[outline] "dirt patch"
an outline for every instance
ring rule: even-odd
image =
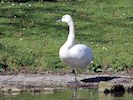
[[[61,74],[57,73],[53,74],[46,73],[48,74],[28,74],[20,73],[22,74],[12,75],[0,75],[0,87],[1,89],[5,87],[16,87],[20,89],[21,89],[25,90],[23,89],[37,88],[54,87],[67,87],[76,86],[81,87],[94,88],[98,88],[99,82],[103,81],[108,82],[110,82],[114,84],[124,84],[131,83],[133,78],[132,76],[128,76],[124,75],[123,76],[119,75],[96,75],[82,74],[78,75],[78,80],[79,80],[75,85],[74,80],[74,75],[70,74]]]

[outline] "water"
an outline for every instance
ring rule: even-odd
[[[98,93],[98,91],[97,90],[83,89],[55,89],[57,90],[41,93],[23,93],[16,95],[17,94],[8,95],[10,94],[6,95],[8,94],[4,95],[6,94],[0,94],[0,100],[133,100],[133,94],[129,94],[125,93],[123,96],[119,97],[112,96],[110,95],[106,95],[102,93]]]

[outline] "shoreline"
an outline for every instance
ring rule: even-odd
[[[75,85],[74,80],[74,75],[70,74],[62,74],[58,73],[52,74],[48,73],[42,74],[31,74],[19,73],[21,74],[13,75],[15,74],[9,75],[0,75],[0,90],[4,92],[13,92],[30,91],[37,91],[35,92],[43,91],[47,91],[49,88],[51,91],[51,88],[66,88],[70,87],[85,88],[94,89],[98,89],[103,92],[107,89],[110,88],[115,85],[123,85],[125,88],[130,87],[132,88],[133,86],[133,76],[127,75],[116,74],[112,75],[105,74],[101,75],[97,74],[92,75],[88,74],[79,74],[78,77],[79,83],[78,81]],[[111,86],[109,85],[112,84]]]

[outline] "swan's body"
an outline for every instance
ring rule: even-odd
[[[70,49],[66,46],[65,45],[65,44],[60,48],[59,53],[60,59],[65,63],[71,67],[75,68],[78,67],[87,67],[87,65],[91,63],[92,59],[92,50],[85,45],[81,44],[77,44],[72,46]]]
[[[78,67],[87,67],[87,64],[88,66],[91,62],[93,58],[93,54],[91,48],[90,48],[87,46],[83,44],[77,44],[75,43],[75,39],[74,24],[72,18],[70,15],[65,15],[59,20],[62,22],[64,22],[68,24],[69,28],[69,34],[67,39],[63,46],[60,48],[59,52],[59,56],[62,61],[74,69]]]

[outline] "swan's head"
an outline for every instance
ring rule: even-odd
[[[73,22],[72,17],[69,15],[66,15],[62,16],[62,18],[56,21],[59,22],[64,22],[68,24],[72,22]]]

